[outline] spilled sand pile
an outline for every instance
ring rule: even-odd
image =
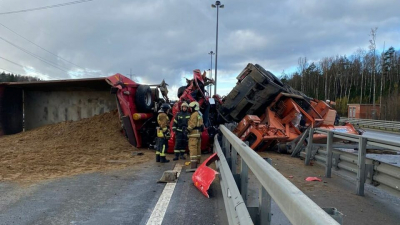
[[[138,150],[129,144],[126,138],[121,134],[117,111],[110,112],[74,122],[70,121],[45,126],[32,130],[14,135],[0,137],[0,181],[12,180],[25,181],[33,181],[61,177],[83,173],[108,170],[121,168],[135,164],[146,162],[154,158],[154,151],[141,149],[142,155],[137,155]]]

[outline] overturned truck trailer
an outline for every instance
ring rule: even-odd
[[[332,130],[340,130],[341,132],[358,134],[358,132],[350,123],[343,126],[335,126],[336,112],[330,105],[323,101],[313,99],[283,83],[274,75],[259,65],[249,63],[246,67],[237,77],[238,82],[231,92],[223,99],[223,103],[218,108],[219,115],[227,122],[238,122],[237,128],[233,132],[244,141],[248,141],[252,149],[259,150],[265,150],[281,144],[286,147],[286,143],[294,141],[309,127],[319,127]],[[326,135],[314,134],[314,140],[319,141],[326,139]]]

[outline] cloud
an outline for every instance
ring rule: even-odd
[[[0,48],[1,56],[22,65],[21,67],[0,59],[0,68],[23,74],[34,74],[44,79],[58,79],[108,76],[118,72],[128,76],[131,69],[136,81],[153,84],[159,83],[164,79],[170,86],[170,94],[174,96],[178,87],[185,84],[185,77],[191,78],[193,69],[207,70],[211,67],[209,51],[215,51],[216,10],[209,6],[215,1],[194,0],[190,1],[164,0],[145,1],[133,0],[117,0],[111,1],[97,0],[91,2],[64,7],[18,14],[0,15],[0,22],[23,36],[61,57],[60,59],[35,46],[0,26],[0,36],[49,61],[61,68],[65,68],[66,72],[47,64],[0,40]],[[221,81],[221,92],[227,92],[236,83],[235,78],[249,62],[258,63],[278,76],[284,71],[292,71],[297,65],[298,58],[306,56],[310,61],[336,55],[351,54],[359,48],[368,48],[370,28],[378,27],[376,44],[378,48],[383,48],[383,44],[400,48],[400,16],[397,11],[400,6],[400,2],[393,0],[374,1],[370,0],[338,1],[320,1],[314,0],[296,1],[292,0],[274,1],[257,0],[249,2],[238,0],[225,1],[225,8],[219,10],[218,85]],[[0,12],[10,11],[54,4],[54,1],[46,0],[27,1],[21,0],[2,0],[0,4]]]

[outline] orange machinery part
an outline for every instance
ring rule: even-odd
[[[310,109],[307,112],[296,103],[293,99],[294,96],[279,94],[276,98],[266,110],[266,111],[261,117],[262,119],[254,115],[246,115],[239,123],[233,132],[244,141],[248,140],[250,137],[253,139],[250,148],[255,149],[264,143],[261,149],[265,149],[275,142],[283,143],[292,141],[302,134],[297,127],[293,125],[293,122],[300,113],[306,122],[306,127],[311,126],[336,131],[353,134],[359,134],[351,124],[347,124],[344,126],[333,126],[334,119],[332,120],[336,114],[336,113],[329,105],[322,101],[316,100],[312,100],[309,105]],[[313,137],[315,141],[322,141],[326,139],[326,135],[320,134],[314,134]]]
[[[150,118],[154,115],[151,113],[134,113],[133,116],[133,120],[145,120]]]

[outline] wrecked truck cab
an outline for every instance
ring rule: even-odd
[[[214,99],[219,100],[217,95],[212,97],[214,98],[210,98],[209,94],[206,88],[209,85],[214,83],[214,81],[206,76],[206,72],[201,73],[199,69],[195,69],[193,72],[193,79],[186,79],[188,85],[180,87],[177,94],[178,94],[179,101],[175,102],[172,108],[172,112],[173,116],[170,123],[171,136],[168,142],[168,153],[174,153],[175,141],[175,133],[172,129],[174,119],[178,112],[180,112],[182,102],[186,102],[189,103],[195,101],[199,102],[200,110],[203,116],[203,120],[205,128],[201,134],[201,152],[208,152],[211,150],[213,142],[213,138],[215,134],[215,129],[213,121],[214,115],[211,109],[213,109],[213,105]]]
[[[157,110],[162,103],[169,101],[166,95],[168,92],[166,87],[167,85],[164,81],[157,85],[151,85],[139,84],[120,74],[116,74],[106,78],[106,82],[111,85],[111,94],[115,94],[117,107],[121,123],[121,131],[127,138],[130,144],[136,147],[148,147],[153,144],[156,134],[157,120],[156,122]]]

